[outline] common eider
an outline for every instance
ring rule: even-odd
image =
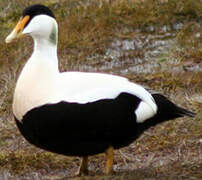
[[[191,117],[195,114],[176,105],[159,93],[151,93],[139,85],[131,82],[126,78],[108,74],[100,73],[72,72],[59,72],[57,52],[58,30],[58,26],[54,15],[48,7],[38,4],[27,7],[23,12],[22,16],[13,31],[7,36],[6,41],[8,43],[22,34],[28,34],[34,39],[34,50],[18,78],[14,93],[12,108],[16,123],[22,135],[32,144],[47,151],[70,156],[77,156],[82,157],[80,169],[80,173],[88,173],[88,156],[104,152],[107,158],[105,170],[107,174],[112,171],[113,161],[113,151],[126,146],[134,141],[146,130],[152,126],[162,122],[186,115]]]

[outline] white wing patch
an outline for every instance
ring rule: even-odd
[[[137,109],[135,111],[136,116],[137,120],[136,118],[137,123],[142,123],[148,119],[152,117],[157,113],[155,112],[154,112],[152,108],[148,104],[143,101],[139,104],[139,105]]]

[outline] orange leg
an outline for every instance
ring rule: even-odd
[[[114,156],[113,158],[114,154],[114,148],[111,146],[106,150],[105,155],[106,153],[107,162],[106,160],[105,173],[108,174],[109,174],[113,172],[113,162]]]
[[[82,156],[81,164],[79,168],[79,170],[77,174],[79,175],[77,176],[83,175],[87,175],[88,173],[88,156],[84,156],[83,158]]]

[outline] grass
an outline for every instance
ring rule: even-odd
[[[133,36],[134,29],[142,29],[143,31],[147,29],[146,27],[154,25],[156,27],[164,25],[172,26],[175,22],[183,22],[187,20],[192,22],[199,21],[202,17],[202,11],[201,13],[202,6],[200,2],[192,0],[170,1],[164,3],[160,3],[160,1],[154,1],[152,2],[147,0],[140,2],[136,0],[124,1],[120,0],[110,1],[95,1],[89,0],[83,1],[81,0],[76,2],[72,0],[68,1],[63,0],[59,2],[54,0],[50,1],[31,1],[21,0],[17,3],[13,0],[11,3],[5,2],[1,5],[7,7],[7,11],[4,12],[2,20],[3,24],[3,33],[7,32],[16,22],[20,15],[23,8],[29,5],[37,2],[46,4],[47,5],[54,10],[60,27],[59,50],[61,54],[67,54],[63,51],[70,49],[71,57],[63,57],[71,61],[72,55],[75,60],[78,53],[79,55],[79,61],[84,61],[89,54],[102,53],[106,44],[115,37],[119,36],[124,37]],[[183,36],[192,37],[191,34],[189,36],[184,32],[189,30],[190,25],[187,25],[180,34],[178,39],[180,40],[184,39]],[[132,32],[125,30],[126,28],[128,29],[132,28]],[[198,31],[197,27],[193,27],[194,31]],[[72,50],[75,50],[75,54],[73,54]]]
[[[60,68],[62,71],[67,70],[78,70],[86,65],[91,68],[86,68],[87,71],[91,71],[92,66],[94,71],[103,71],[102,66],[106,61],[112,64],[113,60],[109,57],[106,57],[106,51],[111,45],[114,39],[125,40],[131,40],[135,38],[140,34],[144,36],[148,34],[163,34],[162,27],[167,27],[171,33],[175,31],[175,40],[177,45],[165,53],[167,57],[160,55],[155,63],[166,66],[168,70],[162,71],[161,68],[150,73],[127,73],[126,76],[131,80],[150,87],[155,90],[161,91],[175,102],[190,109],[194,109],[198,114],[195,119],[184,118],[162,124],[155,127],[151,128],[146,132],[134,143],[120,151],[116,151],[115,158],[115,167],[116,174],[111,176],[103,176],[104,160],[104,155],[99,155],[91,158],[90,164],[91,176],[82,178],[91,179],[125,179],[127,180],[148,178],[152,177],[157,178],[166,177],[170,178],[183,177],[193,177],[200,179],[202,163],[200,154],[202,125],[201,127],[202,115],[201,109],[202,103],[200,99],[202,92],[202,82],[201,78],[202,74],[201,70],[189,71],[190,67],[194,67],[201,66],[202,61],[201,28],[199,25],[202,18],[202,5],[200,1],[190,0],[157,0],[159,1],[142,0],[102,0],[98,1],[88,0],[59,0],[39,1],[29,0],[0,1],[0,21],[1,25],[0,38],[0,148],[0,178],[15,179],[43,178],[48,179],[59,179],[72,177],[77,170],[79,163],[79,159],[75,157],[65,157],[40,150],[27,143],[19,133],[12,118],[12,112],[11,108],[13,92],[16,80],[20,71],[26,60],[31,54],[33,45],[28,36],[18,40],[11,44],[5,44],[4,40],[7,35],[15,25],[21,14],[22,9],[31,4],[36,3],[42,3],[49,6],[55,12],[59,27],[59,45],[58,49],[60,60]],[[144,57],[145,49],[138,51],[134,51],[129,55]],[[178,23],[183,23],[182,28],[176,30],[174,26]],[[118,63],[123,63],[128,55],[123,55],[122,59],[118,59]],[[110,73],[121,74],[119,70],[111,69]],[[177,63],[171,63],[172,58]],[[176,67],[179,71],[175,71]]]

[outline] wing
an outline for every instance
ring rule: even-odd
[[[63,96],[60,97],[60,101],[73,102],[84,104],[86,103],[93,102],[104,99],[113,99],[122,93],[128,93],[137,97],[142,100],[139,106],[136,110],[137,120],[138,118],[140,123],[157,113],[157,107],[155,102],[151,94],[141,86],[131,82],[127,79],[122,77],[107,74],[99,73],[95,73],[73,72],[66,72],[61,74],[59,82],[61,84],[57,86],[64,92],[58,93]]]

